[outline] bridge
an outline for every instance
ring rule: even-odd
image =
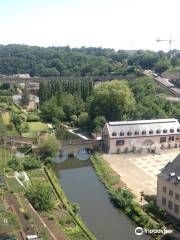
[[[95,150],[100,150],[101,148],[101,141],[99,141],[95,139],[86,140],[82,139],[83,140],[62,140],[61,143],[62,146],[61,149],[62,150],[68,153],[74,153],[72,154],[79,152],[79,151],[84,149]]]
[[[65,76],[45,77],[33,77],[27,78],[11,77],[5,76],[7,77],[0,77],[0,81],[3,82],[15,83],[17,82],[22,83],[26,83],[27,84],[33,82],[49,81],[53,79],[62,80],[90,80],[96,83],[97,82],[110,81],[114,79],[120,80],[125,78],[121,75],[116,75],[112,76],[111,75],[107,76],[71,76],[63,77]]]

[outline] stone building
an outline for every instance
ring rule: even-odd
[[[180,154],[174,161],[170,162],[163,168],[161,172],[158,176],[157,187],[157,206],[165,209],[167,213],[180,220]]]
[[[39,97],[36,96],[31,94],[30,96],[29,94],[29,103],[25,106],[27,110],[37,110],[39,105]],[[14,104],[22,105],[22,94],[17,94],[19,95],[13,95],[13,98],[12,99]]]
[[[128,121],[110,122],[106,123],[103,129],[102,134],[102,142],[104,150],[109,153],[115,153],[137,151],[153,151],[158,153],[160,149],[167,148],[176,147],[180,147],[180,125],[177,119],[157,119],[155,120],[148,120]]]

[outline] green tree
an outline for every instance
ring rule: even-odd
[[[160,60],[156,63],[155,67],[155,71],[160,74],[161,74],[165,71],[170,67],[170,62],[166,59],[162,59],[164,60]]]
[[[80,127],[86,129],[84,128],[88,128],[89,122],[89,116],[87,112],[81,112],[81,114],[79,116],[78,120],[78,124]]]
[[[114,80],[110,82],[106,82],[99,85],[95,88],[93,94],[89,99],[89,104],[88,102],[89,108],[89,116],[93,119],[97,116],[104,116],[107,120],[108,121],[118,121],[128,117],[129,119],[135,106],[135,100],[131,91],[126,81],[122,81]]]
[[[38,152],[41,158],[41,159],[45,160],[48,157],[55,157],[58,153],[60,150],[60,142],[55,138],[57,137],[52,136],[48,136],[48,137],[43,139],[39,145],[38,148]]]
[[[52,190],[49,185],[46,184],[41,182],[38,182],[32,185],[31,186],[26,193],[26,195],[28,199],[36,210],[41,211],[47,211],[52,210],[52,209],[54,206],[54,197],[52,191]]]
[[[23,106],[24,106],[28,105],[30,98],[30,97],[28,92],[25,88],[22,95],[22,97],[21,101]]]
[[[96,133],[100,133],[102,130],[102,129],[104,126],[106,122],[106,120],[104,116],[97,116],[94,120],[94,130]]]
[[[48,101],[44,102],[41,107],[41,116],[44,121],[51,122],[54,120],[52,119],[56,119],[60,120],[64,118],[64,113],[63,109],[59,106],[57,104],[55,96],[54,98],[52,98]]]

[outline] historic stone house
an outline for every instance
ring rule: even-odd
[[[148,120],[128,121],[110,122],[106,123],[103,129],[102,134],[102,141],[104,150],[109,153],[133,152],[152,151],[159,153],[160,149],[167,148],[180,147],[180,125],[177,119],[158,119],[154,120]]]

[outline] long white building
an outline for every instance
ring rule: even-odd
[[[109,122],[105,124],[102,133],[102,139],[104,150],[109,153],[132,152],[130,151],[152,150],[159,151],[159,149],[175,147],[180,147],[180,125],[177,119],[161,119],[149,120],[127,121]]]

